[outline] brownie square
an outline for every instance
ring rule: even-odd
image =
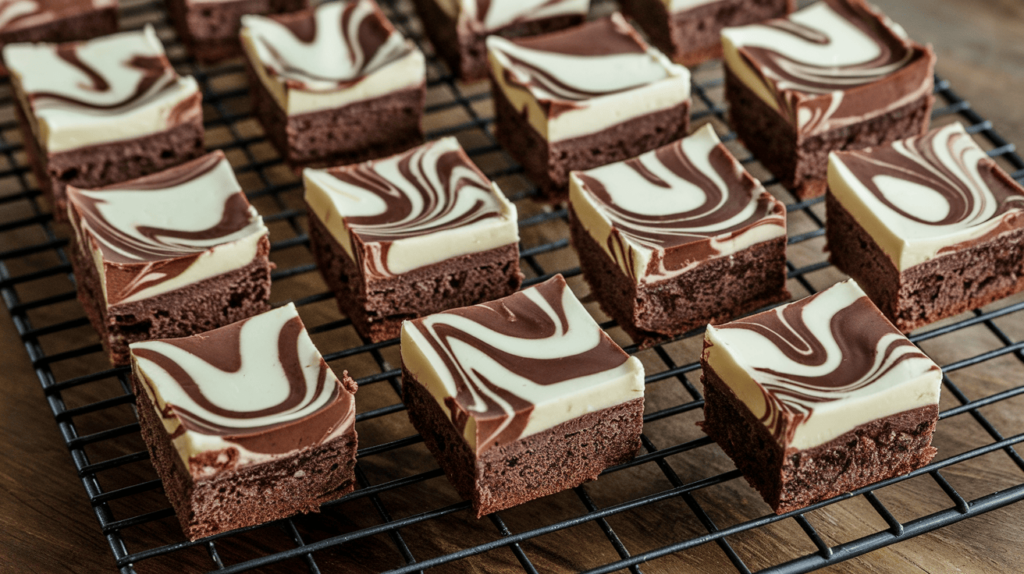
[[[594,480],[606,467],[630,461],[640,447],[644,394],[644,370],[639,360],[626,354],[603,332],[568,288],[561,274],[500,300],[440,313],[405,323],[402,328],[403,396],[410,420],[460,496],[472,502],[473,511],[479,517]]]
[[[203,153],[202,95],[193,77],[180,77],[169,62],[152,26],[147,25],[143,30],[122,33],[77,43],[53,44],[9,44],[2,50],[19,104],[15,106],[28,158],[40,187],[51,202],[55,220],[64,221],[66,213],[65,187],[95,188],[147,175],[198,157]]]
[[[905,31],[863,0],[822,0],[782,19],[722,30],[726,83],[725,94],[729,107],[730,123],[746,147],[801,200],[825,194],[828,152],[861,149],[926,132],[934,98],[932,94],[935,56],[930,46],[923,46],[907,38]]]
[[[242,54],[242,50],[239,41],[239,33],[242,16],[249,14],[274,14],[301,10],[308,7],[308,0],[166,0],[168,15],[179,37],[191,56],[203,63],[213,63]]]
[[[10,43],[39,42],[66,42],[84,40],[117,32],[118,28],[117,0],[34,0],[30,2],[7,2],[0,17],[0,48]],[[0,76],[7,75],[7,69],[0,62]]]
[[[703,429],[723,450],[776,513],[783,514],[926,465],[937,452],[930,444],[937,418],[942,371],[883,316],[854,281],[848,280],[797,302],[725,324],[707,326],[701,362],[705,399]]]
[[[256,114],[279,153],[293,166],[319,166],[355,162],[391,155],[421,143],[423,139],[421,124],[426,88],[425,61],[421,52],[392,26],[373,0],[326,3],[317,8],[279,16],[244,15],[241,36]]]
[[[292,303],[285,306],[200,335],[131,344],[131,363],[141,431],[155,468],[187,538],[193,540],[302,513],[317,512],[322,503],[353,491],[357,441],[354,425],[356,384],[345,371],[339,381],[315,347]]]
[[[547,35],[511,40],[492,35],[487,40],[496,122],[496,138],[540,189],[542,201],[556,203],[567,199],[570,171],[587,169],[630,158],[685,136],[689,127],[690,73],[647,45],[619,13],[609,17]]]
[[[344,167],[304,170],[305,199],[309,212],[309,233],[314,257],[342,312],[346,314],[362,337],[377,342],[398,337],[403,321],[448,309],[475,304],[507,295],[519,289],[523,276],[519,267],[517,210],[472,162],[453,137],[445,137],[392,157]]]
[[[91,190],[68,187],[68,214],[73,231],[69,253],[76,280],[78,297],[114,366],[129,362],[128,345],[138,341],[191,335],[236,322],[269,309],[270,272],[268,231],[258,213],[249,204],[222,152],[218,151],[179,166],[135,180]]]
[[[710,124],[691,136],[629,160],[571,174],[569,215],[572,241],[579,256],[582,272],[601,307],[643,348],[713,322],[719,322],[789,298],[786,286],[786,207],[763,188],[722,145]]]
[[[908,332],[929,323],[973,309],[1024,290],[1024,189],[1003,171],[971,138],[958,122],[920,136],[865,150],[835,153],[830,157],[826,236],[832,263],[859,282],[879,308],[901,331]]]
[[[694,66],[708,60],[722,57],[721,30],[726,27],[739,26],[785,16],[795,10],[796,0],[619,0],[624,13],[635,21],[655,46],[678,63],[688,66]]]
[[[508,38],[529,36],[551,32],[580,24],[584,21],[589,9],[590,0],[490,0],[484,3],[473,0],[412,0],[423,24],[423,28],[435,51],[446,63],[453,74],[465,82],[486,79],[488,71],[487,54],[485,42],[487,35],[497,35]]]

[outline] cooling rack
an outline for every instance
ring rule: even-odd
[[[567,236],[566,212],[533,204],[534,189],[493,138],[493,113],[486,84],[465,85],[454,80],[434,57],[408,0],[382,1],[389,18],[428,55],[428,93],[425,123],[429,139],[455,134],[471,156],[520,208],[521,264],[528,286],[561,272],[614,339],[642,359],[648,374],[643,450],[633,462],[609,469],[595,482],[477,520],[450,487],[403,413],[397,341],[366,345],[337,310],[309,255],[300,179],[280,161],[250,114],[244,71],[238,61],[205,68],[187,58],[169,26],[160,1],[122,1],[122,28],[154,23],[179,71],[196,76],[203,89],[208,148],[225,150],[249,196],[272,230],[273,303],[295,302],[319,348],[336,372],[345,369],[358,379],[358,490],[325,505],[321,513],[295,517],[194,542],[184,540],[140,439],[126,367],[111,369],[76,300],[63,230],[54,225],[29,172],[13,116],[13,100],[6,81],[0,91],[0,289],[113,556],[112,567],[126,573],[151,569],[316,572],[524,571],[651,572],[698,568],[703,572],[809,572],[1024,500],[1024,462],[1014,446],[1024,440],[1023,404],[1013,401],[1024,391],[1024,297],[1011,298],[913,333],[911,339],[944,367],[937,459],[924,468],[782,516],[774,516],[715,445],[696,428],[703,402],[698,383],[701,331],[642,352],[589,299]],[[725,122],[720,65],[709,64],[694,69],[694,126],[710,122],[745,166],[788,206],[788,285],[796,298],[814,293],[843,277],[826,263],[822,200],[797,201],[742,148]],[[938,77],[933,125],[958,120],[1017,181],[1024,180],[1024,163],[1014,147]],[[596,2],[596,12],[611,11],[610,2]],[[979,486],[979,472],[992,479]]]

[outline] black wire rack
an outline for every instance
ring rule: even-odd
[[[630,463],[608,469],[598,481],[476,521],[448,485],[403,413],[397,341],[365,345],[335,308],[308,253],[300,180],[275,154],[252,117],[242,66],[237,61],[206,68],[187,58],[167,22],[161,2],[143,0],[122,2],[122,27],[130,29],[154,23],[179,71],[195,76],[203,88],[208,147],[226,152],[247,192],[271,228],[275,304],[294,300],[320,349],[335,370],[348,369],[359,378],[357,491],[325,505],[321,513],[295,517],[191,542],[183,538],[141,441],[125,367],[111,369],[75,298],[74,279],[64,251],[68,241],[42,206],[17,133],[9,85],[0,88],[0,289],[119,570],[126,573],[162,564],[185,570],[248,571],[280,564],[289,571],[392,572],[472,570],[617,572],[676,571],[686,564],[702,563],[701,571],[804,573],[1024,500],[1024,461],[1015,448],[1024,434],[1003,435],[1001,420],[1021,421],[1021,409],[1010,402],[1024,392],[1024,339],[1020,328],[1024,298],[1012,298],[917,332],[910,338],[943,365],[943,402],[937,434],[939,459],[915,471],[782,516],[773,515],[711,441],[694,427],[704,403],[698,386],[701,331],[690,332],[679,340],[640,352],[627,344],[626,351],[639,355],[647,368],[648,397],[642,452]],[[428,55],[428,98],[425,120],[429,139],[452,134],[520,208],[522,268],[530,285],[561,272],[579,294],[587,291],[568,241],[565,210],[540,207],[530,200],[536,191],[492,138],[493,116],[486,86],[457,83],[435,58],[408,1],[382,2],[390,19]],[[725,123],[720,65],[710,64],[694,69],[694,125],[710,122],[746,166],[789,206],[789,288],[798,296],[814,293],[841,278],[826,262],[821,199],[798,202],[739,145]],[[934,123],[959,120],[1018,181],[1024,180],[1024,162],[1014,149],[943,80],[936,77]],[[1005,466],[1001,486],[963,496],[946,475],[982,459],[987,467]],[[823,517],[846,503],[871,527],[843,540]],[[768,563],[750,549],[752,533],[771,532],[753,541],[789,547],[782,560]],[[930,502],[908,514],[899,503],[906,483]],[[961,437],[973,424],[969,444],[950,449],[942,446],[942,436]],[[654,536],[643,530],[653,524],[674,524],[676,529]],[[601,325],[620,342],[629,342],[611,321]],[[1000,373],[995,384],[976,384],[980,374]],[[594,315],[605,318],[593,303],[583,298]],[[434,542],[443,529],[446,546]],[[598,1],[597,12],[614,8]],[[689,562],[663,562],[690,555]]]

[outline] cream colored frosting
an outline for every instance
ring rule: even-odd
[[[482,27],[482,31],[490,32],[520,21],[531,21],[567,15],[586,15],[589,9],[590,0],[489,0],[483,19],[478,12],[478,0],[433,0],[449,16],[468,23],[473,28]]]
[[[425,81],[425,58],[415,45],[394,28],[385,42],[368,58],[360,44],[360,29],[367,19],[383,18],[373,0],[355,0],[346,30],[342,26],[342,13],[353,3],[340,1],[323,4],[315,10],[316,31],[313,41],[308,43],[297,38],[288,28],[272,18],[258,15],[242,16],[241,43],[260,80],[288,116],[343,107],[353,103],[424,85]]]
[[[653,47],[649,47],[645,53],[629,53],[595,56],[580,56],[541,51],[520,46],[500,36],[489,36],[487,40],[489,65],[497,86],[516,110],[524,114],[532,127],[550,143],[593,134],[638,117],[677,106],[690,99],[690,73],[685,67],[675,64]],[[527,84],[527,77],[509,57],[529,64],[577,91],[604,94],[592,98],[567,100],[543,88]],[[569,106],[555,114],[549,114],[540,102],[559,102]],[[617,28],[633,30],[621,15],[615,12],[611,18]],[[508,81],[506,74],[518,80],[514,83]]]
[[[670,13],[675,13],[716,2],[721,0],[660,0],[663,2]]]
[[[169,64],[160,79],[140,98],[132,98],[145,74],[139,69],[128,64],[132,57],[165,58],[163,47],[151,24],[142,30],[121,33],[82,42],[74,49],[78,59],[98,74],[110,87],[105,90],[93,89],[94,81],[84,71],[58,56],[56,44],[9,44],[3,48],[3,59],[10,72],[19,99],[40,145],[46,152],[55,153],[110,142],[132,139],[162,132],[182,121],[178,106],[199,93],[198,83],[191,77],[179,77]],[[72,101],[30,97],[39,93],[53,93]]]

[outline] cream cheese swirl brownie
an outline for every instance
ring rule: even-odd
[[[958,122],[920,136],[869,149],[834,154],[830,157],[827,237],[833,263],[863,284],[877,305],[903,332],[972,309],[1024,290],[1024,189],[1003,171],[972,139]]]
[[[4,61],[11,72],[26,149],[41,187],[50,193],[56,219],[62,220],[66,209],[64,188],[68,185],[87,188],[98,187],[146,175],[197,157],[203,150],[201,95],[193,77],[179,77],[169,62],[151,25],[141,29],[78,43],[56,44],[9,44],[3,49]]]
[[[731,317],[789,298],[785,285],[786,212],[784,205],[769,194],[722,145],[710,124],[691,136],[629,160],[570,174],[570,222],[573,242],[580,257],[582,271],[603,309],[611,315],[641,346]]]
[[[404,399],[412,422],[460,495],[471,502],[478,517],[596,479],[604,468],[630,460],[638,449],[643,410],[644,370],[638,359],[628,356],[600,329],[559,274],[552,279],[499,300],[448,311],[404,323],[401,346],[404,374]]]
[[[802,199],[823,194],[828,151],[857,149],[923,133],[927,129],[932,100],[934,54],[930,48],[909,40],[903,30],[863,0],[823,0],[785,18],[737,28],[726,28],[722,33],[726,72],[726,92],[732,123],[745,144],[787,187],[793,188]]]
[[[701,362],[705,392],[705,420],[701,426],[723,449],[776,512],[781,514],[923,466],[936,455],[930,441],[937,419],[942,374],[940,368],[903,335],[875,307],[856,283],[848,280],[805,299],[763,313],[707,329]]]
[[[424,29],[436,51],[444,60],[453,74],[464,80],[479,80],[487,77],[487,66],[485,40],[487,36],[495,34],[505,37],[531,36],[572,26],[583,22],[589,9],[590,0],[413,0],[417,11],[424,24]]]
[[[451,308],[473,304],[507,295],[519,288],[522,278],[518,263],[517,210],[471,161],[453,137],[446,137],[392,157],[339,168],[305,170],[306,201],[310,214],[310,237],[317,262],[340,307],[363,337],[376,341],[397,337],[403,320]]]
[[[242,17],[241,41],[245,50],[257,114],[278,150],[291,163],[305,165],[333,160],[355,161],[389,155],[409,148],[423,140],[420,123],[425,97],[425,60],[422,53],[391,25],[373,0],[350,0],[324,4],[315,9],[269,17],[249,15]]]
[[[114,364],[127,364],[127,344],[155,338],[184,336],[225,325],[268,309],[270,274],[268,231],[257,211],[250,206],[222,152],[218,151],[171,169],[139,179],[92,190],[68,187],[68,214],[75,234],[71,257],[80,300]]]
[[[495,36],[487,39],[498,140],[523,167],[548,201],[566,200],[569,171],[591,168],[634,156],[685,136],[689,125],[690,81],[689,72],[646,44],[619,13],[563,31],[536,37],[510,40]]]
[[[133,376],[142,433],[167,494],[187,536],[192,540],[229,530],[266,522],[301,512],[318,511],[320,503],[352,490],[357,438],[354,430],[356,385],[345,373],[340,381],[315,348],[293,304],[199,335],[131,344]]]
[[[118,27],[117,6],[116,0],[0,0],[0,47],[10,43],[48,41],[53,42],[64,42],[87,39],[117,32]],[[0,74],[6,75],[6,69],[0,64]]]

